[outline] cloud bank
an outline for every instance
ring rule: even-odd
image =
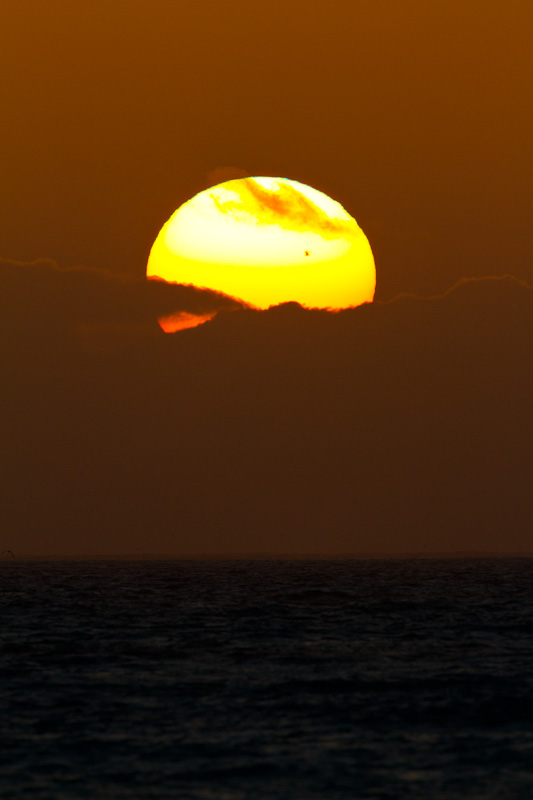
[[[533,551],[530,470],[533,452],[532,405],[533,289],[510,276],[462,281],[441,297],[426,298],[406,296],[333,314],[288,304],[264,312],[238,308],[198,328],[173,335],[161,334],[155,318],[177,301],[184,309],[235,308],[234,300],[184,287],[125,281],[94,270],[61,270],[49,262],[29,265],[2,263],[2,426],[5,433],[1,459],[4,478],[0,548],[20,553],[133,553],[141,551],[175,554],[287,553],[300,554],[483,552]],[[102,324],[126,327],[134,323],[142,326],[117,348],[105,337],[98,348],[88,347],[79,327]]]

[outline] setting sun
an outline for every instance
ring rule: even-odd
[[[286,302],[295,301],[306,307],[338,309],[356,306],[373,300],[375,288],[375,264],[368,240],[356,222],[339,203],[309,186],[283,178],[255,177],[228,181],[201,192],[182,205],[163,226],[151,250],[147,267],[147,277],[215,290],[233,296],[261,309]],[[173,331],[198,324],[209,318],[178,314],[159,321],[164,330]]]

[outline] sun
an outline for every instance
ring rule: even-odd
[[[199,193],[179,207],[162,228],[152,246],[147,266],[147,277],[216,290],[240,299],[260,309],[294,300],[305,307],[338,310],[373,301],[376,279],[374,259],[368,240],[353,217],[337,202],[323,193],[304,184],[284,178],[254,177],[227,181]],[[210,317],[177,314],[159,321],[165,332],[198,325]]]

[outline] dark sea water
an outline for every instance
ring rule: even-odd
[[[533,560],[417,560],[278,561],[0,562],[0,759],[2,800],[102,798],[204,798],[208,800],[350,798],[533,798]]]

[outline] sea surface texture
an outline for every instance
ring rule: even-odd
[[[117,800],[169,798],[312,800],[476,798],[533,798],[533,560],[454,560],[22,562],[0,562],[0,737],[0,795],[4,800],[102,798]]]

